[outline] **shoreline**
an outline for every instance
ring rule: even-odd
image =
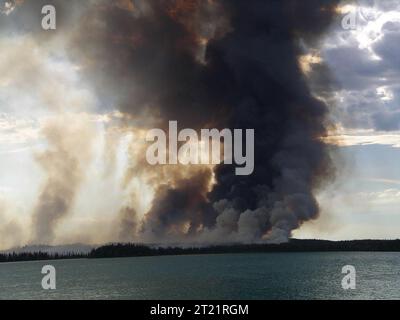
[[[268,253],[336,252],[400,252],[400,240],[352,240],[340,241],[318,240],[306,240],[292,239],[288,242],[279,244],[242,244],[218,245],[203,247],[161,247],[130,243],[126,244],[119,243],[104,245],[93,249],[88,253],[65,252],[61,253],[52,253],[39,251],[35,252],[10,252],[0,254],[0,263],[38,261],[45,261],[87,259],[122,258],[135,257],[174,256],[195,255],[220,254]]]

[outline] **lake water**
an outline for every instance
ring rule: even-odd
[[[10,263],[0,265],[0,299],[400,299],[400,253],[349,253],[283,253],[174,256],[143,257],[114,259],[70,260]],[[47,264],[53,265],[57,271],[57,289],[53,291],[44,291],[41,286],[41,268]],[[340,271],[344,265],[353,265],[356,269],[356,290],[343,290],[341,284],[343,276]]]

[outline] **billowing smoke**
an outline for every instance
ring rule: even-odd
[[[0,191],[0,219],[2,223],[0,226],[0,230],[1,238],[3,246],[8,247],[16,246],[23,244],[23,229],[21,223],[14,217],[10,217],[10,213],[9,211],[7,202],[3,198],[3,197]]]
[[[303,46],[313,46],[331,23],[337,1],[205,1],[155,0],[151,1],[120,1],[116,4],[104,2],[84,17],[84,28],[92,32],[77,36],[73,47],[76,59],[87,62],[86,74],[103,95],[104,99],[112,100],[122,111],[139,119],[147,119],[143,125],[156,124],[165,128],[169,120],[177,120],[182,127],[201,128],[213,127],[222,128],[255,129],[255,172],[249,176],[236,176],[233,167],[222,165],[215,168],[215,183],[210,193],[211,169],[207,168],[191,176],[159,185],[152,206],[146,215],[141,230],[155,241],[189,239],[243,241],[258,241],[263,238],[284,242],[302,222],[318,217],[318,205],[313,194],[315,189],[332,170],[327,149],[321,139],[326,133],[328,109],[326,105],[312,96],[305,77],[299,66],[299,58],[303,53]],[[146,170],[144,165],[139,169]]]
[[[47,150],[37,155],[37,160],[44,170],[45,176],[45,182],[41,192],[35,209],[33,215],[33,226],[32,243],[48,244],[54,241],[56,229],[59,223],[66,217],[74,203],[74,199],[79,191],[79,187],[85,176],[85,168],[91,157],[91,146],[93,142],[93,131],[88,127],[84,116],[79,117],[68,115],[65,116],[51,120],[43,127],[43,134],[47,139],[49,146]]]
[[[125,242],[131,242],[136,240],[135,237],[135,233],[137,226],[137,214],[134,208],[129,207],[125,207],[120,210],[120,211],[118,231],[118,241]]]
[[[53,40],[63,32],[67,32],[64,43],[69,59],[80,67],[80,75],[93,86],[103,111],[118,109],[121,113],[120,126],[140,137],[150,128],[168,128],[168,121],[177,120],[180,128],[255,129],[255,169],[251,176],[236,176],[234,167],[229,165],[207,166],[150,166],[144,158],[145,145],[135,144],[129,148],[132,161],[124,179],[124,185],[127,189],[135,178],[150,186],[154,193],[152,204],[143,217],[138,214],[137,201],[121,205],[116,232],[122,241],[177,242],[229,242],[284,241],[305,221],[316,218],[320,212],[313,192],[333,173],[328,150],[322,139],[327,133],[328,105],[313,96],[299,62],[305,48],[314,48],[332,21],[338,0],[278,0],[274,1],[256,0],[96,0],[80,1],[44,1],[57,7],[61,24],[52,36],[36,30],[39,41]],[[49,174],[34,215],[35,241],[52,241],[56,224],[69,212],[82,177],[81,163],[88,146],[78,148],[73,144],[66,146],[64,135],[53,131],[48,138],[53,149],[42,154],[39,161]],[[38,7],[43,1],[26,1],[20,9],[21,18],[30,6]],[[136,188],[133,199],[141,198],[140,189]],[[69,135],[80,135],[64,127]],[[115,152],[115,146],[110,146],[109,153]]]

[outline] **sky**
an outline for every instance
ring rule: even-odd
[[[137,215],[142,216],[149,210],[156,191],[139,177],[126,181],[126,171],[132,159],[132,140],[143,133],[139,130],[127,131],[120,123],[123,116],[112,100],[104,102],[82,74],[83,65],[71,58],[67,42],[75,31],[73,25],[42,43],[33,35],[18,34],[11,29],[0,33],[0,166],[2,170],[0,177],[0,247],[5,248],[27,244],[33,241],[56,243],[95,243],[111,241],[129,241],[120,225],[121,218],[128,225],[136,223],[130,220],[129,209],[134,202]],[[328,76],[332,78],[331,93],[326,99],[330,109],[330,116],[335,125],[326,141],[332,145],[332,155],[337,172],[335,177],[316,193],[320,208],[319,218],[304,222],[292,235],[298,238],[349,239],[382,238],[400,238],[400,216],[398,210],[400,203],[400,89],[400,4],[395,0],[342,3],[339,16],[321,40],[318,48],[306,53],[303,64],[304,73],[325,64],[329,69]],[[63,194],[62,199],[55,197],[63,221],[54,226],[54,234],[49,238],[40,238],[40,229],[32,233],[32,227],[39,215],[34,213],[47,209],[46,197],[53,199],[56,190]],[[11,6],[3,6],[0,19],[9,19],[24,6],[18,1]],[[356,15],[356,29],[344,30],[340,19],[351,12]],[[320,95],[319,80],[310,76],[309,84],[316,96]],[[119,1],[120,6],[127,6],[128,1]],[[68,183],[60,181],[60,174]],[[65,203],[71,203],[71,207],[65,208]],[[68,13],[79,16],[79,12]]]
[[[400,103],[399,79],[400,7],[397,1],[356,2],[342,3],[342,15],[351,12],[355,14],[357,24],[355,30],[344,30],[339,22],[333,25],[331,30],[324,40],[322,50],[318,53],[330,68],[336,81],[336,87],[334,91],[336,102],[333,107],[332,115],[339,128],[335,134],[339,140],[339,169],[337,181],[320,194],[321,204],[323,208],[320,219],[308,223],[295,232],[295,236],[305,238],[314,237],[332,239],[375,238],[398,238],[400,234],[398,226],[400,221],[399,209],[400,199],[400,168],[398,164],[400,157]]]

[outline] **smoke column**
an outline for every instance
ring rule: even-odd
[[[175,179],[173,184],[163,184],[158,188],[152,207],[146,215],[141,232],[154,241],[179,241],[183,239],[207,241],[259,241],[264,238],[273,241],[285,241],[302,222],[318,217],[318,205],[313,194],[315,189],[332,171],[327,148],[321,140],[326,133],[328,108],[323,102],[314,98],[310,92],[306,79],[299,66],[299,57],[303,54],[302,45],[314,45],[332,21],[336,1],[177,1],[120,1],[117,5],[107,3],[91,12],[84,20],[87,28],[96,31],[75,38],[75,53],[80,60],[91,61],[86,72],[106,99],[114,99],[121,111],[139,118],[154,118],[161,127],[166,127],[169,120],[177,120],[182,127],[201,128],[213,127],[222,128],[255,129],[256,146],[255,172],[250,176],[235,176],[233,166],[218,166],[215,170],[215,184],[210,191],[211,169],[205,168],[188,177]],[[103,23],[100,28],[93,27],[101,17]],[[144,165],[139,169],[146,170]]]
[[[43,129],[43,133],[48,140],[49,148],[45,151],[37,155],[37,160],[46,174],[46,179],[33,214],[33,222],[32,243],[49,244],[53,242],[55,237],[55,230],[58,225],[68,214],[72,206],[79,187],[85,176],[86,164],[90,161],[91,155],[91,146],[93,143],[93,133],[87,126],[82,115],[79,119],[75,116],[65,116],[48,122]]]
[[[249,2],[235,1],[225,3],[231,13],[233,32],[209,49],[209,55],[212,60],[220,61],[225,70],[220,72],[230,76],[224,81],[232,85],[225,94],[231,107],[230,127],[239,128],[256,128],[256,148],[255,173],[248,177],[236,177],[231,167],[219,167],[216,171],[218,182],[210,196],[212,201],[222,200],[218,222],[226,225],[226,220],[235,222],[233,226],[242,241],[254,241],[265,235],[272,241],[286,241],[292,230],[298,228],[302,222],[315,218],[318,214],[318,206],[312,192],[318,183],[332,173],[331,165],[326,146],[318,139],[326,134],[326,127],[327,106],[310,94],[306,81],[298,66],[298,58],[301,54],[300,39],[310,43],[317,39],[330,22],[332,10],[328,2],[314,1],[291,1],[271,2],[255,1]]]
[[[102,0],[80,1],[26,1],[14,2],[19,20],[35,10],[43,3],[56,5],[60,25],[53,36],[47,37],[39,30],[32,31],[41,42],[54,44],[64,28],[65,48],[71,61],[80,66],[80,74],[93,88],[105,111],[117,108],[123,116],[120,126],[139,135],[151,128],[168,128],[168,121],[178,121],[180,128],[255,129],[255,170],[251,176],[235,176],[234,166],[151,167],[145,162],[143,145],[130,146],[131,156],[135,161],[126,173],[125,185],[138,176],[153,186],[154,198],[151,207],[143,218],[139,217],[134,200],[131,206],[121,205],[117,232],[120,238],[153,242],[231,242],[284,241],[305,221],[316,218],[319,212],[314,192],[333,172],[328,148],[322,141],[329,125],[327,104],[313,96],[299,62],[305,47],[313,48],[332,22],[338,1],[264,0]],[[68,211],[79,186],[82,173],[79,167],[80,151],[65,150],[62,140],[53,142],[56,153],[45,153],[39,160],[50,174],[34,214],[36,238],[44,241],[52,239],[55,225]],[[76,174],[63,181],[53,177],[53,171],[67,177],[70,167],[74,167]],[[48,205],[52,207],[50,215],[46,214]],[[130,198],[140,198],[140,193]]]

